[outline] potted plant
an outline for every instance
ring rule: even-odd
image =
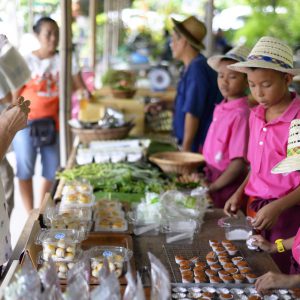
[[[102,80],[102,84],[110,86],[113,96],[117,98],[132,98],[136,92],[135,83],[136,79],[134,74],[133,73],[129,71],[119,70],[112,70],[110,69],[103,75]]]

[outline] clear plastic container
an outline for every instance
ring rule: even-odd
[[[88,194],[92,194],[93,192],[93,187],[87,180],[81,179],[78,180],[69,182],[67,182],[63,188],[62,193],[62,195],[75,194],[78,192],[81,193]]]
[[[130,260],[133,254],[131,250],[123,247],[107,246],[97,246],[99,247],[94,247],[89,250],[90,254],[91,272],[92,276],[97,278],[100,271],[103,265],[104,257],[108,260],[110,270],[115,272],[116,276],[119,277],[123,274],[124,268],[124,263]]]
[[[50,257],[56,262],[59,261],[64,261],[69,262],[73,261],[78,253],[79,248],[78,246],[81,241],[85,238],[85,234],[80,231],[68,229],[56,229],[58,230],[52,229],[48,230],[42,229],[37,236],[36,241],[37,244],[42,245],[43,248],[42,257],[45,261],[48,261]]]
[[[61,207],[65,207],[66,206],[75,208],[76,207],[90,207],[94,205],[95,203],[95,196],[92,194],[85,193],[81,193],[77,192],[77,193],[63,195],[62,199],[61,200]]]
[[[245,217],[236,218],[232,217],[225,217],[218,220],[218,224],[219,226],[224,228],[225,232],[225,238],[228,240],[247,240],[252,233],[253,232],[253,228],[250,223],[249,219]]]
[[[128,230],[128,224],[127,220],[123,217],[103,217],[95,220],[95,225],[94,230],[97,231],[104,231],[119,232],[123,232]]]
[[[56,269],[58,278],[62,280],[67,279],[68,273],[74,266],[82,257],[82,251],[79,251],[72,262],[62,261],[56,261],[55,264]],[[47,263],[48,262],[43,259],[43,252],[39,253],[38,261],[38,265],[39,265],[41,269],[45,263]]]

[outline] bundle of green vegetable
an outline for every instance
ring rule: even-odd
[[[167,180],[162,178],[160,172],[149,165],[140,165],[125,163],[107,163],[99,164],[93,163],[90,164],[79,166],[60,172],[56,175],[59,179],[63,178],[70,181],[80,178],[87,179],[93,186],[95,191],[130,193],[137,193],[154,192],[158,193],[165,189],[168,182]]]

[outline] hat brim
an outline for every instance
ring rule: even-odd
[[[252,60],[254,61],[251,61],[239,62],[228,66],[228,68],[233,70],[236,71],[244,73],[249,73],[251,70],[251,68],[257,68],[270,69],[285,73],[291,74],[292,75],[296,75],[300,74],[300,69],[290,69],[281,67],[271,62]]]
[[[300,170],[300,155],[294,155],[284,159],[275,166],[272,168],[271,173],[273,174],[277,174],[288,173]]]
[[[179,32],[179,33],[183,35],[192,46],[200,51],[200,50],[204,50],[205,48],[204,44],[202,42],[198,43],[192,38],[187,30],[182,26],[181,22],[180,22],[173,18],[171,18],[172,21],[175,27]]]
[[[220,63],[222,59],[229,59],[233,61],[237,62],[239,61],[235,59],[230,56],[226,55],[217,55],[210,57],[207,61],[207,62],[211,68],[215,70],[216,71],[218,71]]]

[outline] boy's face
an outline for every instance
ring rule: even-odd
[[[248,85],[247,80],[245,74],[228,69],[227,66],[231,64],[236,63],[236,61],[232,60],[226,60],[222,61],[222,59],[219,64],[218,73],[218,86],[220,90],[220,91],[225,99],[231,100],[239,98],[245,95],[245,91]]]
[[[250,69],[248,73],[248,80],[250,89],[253,96],[257,102],[267,108],[281,104],[286,101],[286,95],[288,91],[288,87],[292,80],[292,75],[269,69],[258,68],[256,69]]]

